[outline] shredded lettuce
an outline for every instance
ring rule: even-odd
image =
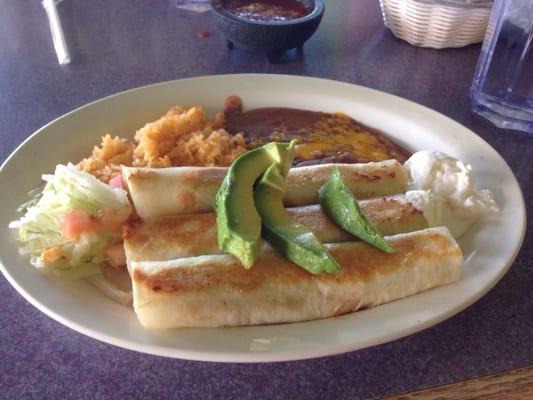
[[[54,274],[62,278],[74,280],[78,279],[91,277],[98,276],[102,276],[101,265],[89,262],[85,263],[81,263],[74,268],[68,264],[65,259],[61,259],[46,267],[51,269]]]
[[[76,209],[82,209],[92,214],[103,208],[115,210],[131,207],[125,190],[113,188],[90,175],[77,169],[70,163],[66,165],[57,165],[54,175],[43,175],[42,179],[47,183],[40,193],[34,193],[34,199],[24,204],[22,209],[26,212],[20,219],[10,223],[9,227],[18,230],[18,236],[21,254],[31,254],[34,265],[41,267],[42,261],[38,259],[42,252],[49,248],[59,246],[63,257],[60,261],[52,264],[54,271],[61,275],[74,267],[85,267],[79,271],[70,275],[92,276],[98,270],[87,265],[101,263],[103,259],[103,251],[119,236],[108,233],[98,233],[90,232],[81,234],[76,240],[66,240],[61,231],[60,222],[63,215]]]

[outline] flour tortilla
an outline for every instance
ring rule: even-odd
[[[461,250],[445,227],[427,229],[386,238],[396,250],[393,254],[384,253],[362,242],[347,242],[327,245],[332,255],[342,267],[342,272],[336,275],[326,274],[313,275],[274,252],[263,253],[251,270],[244,269],[237,259],[230,255],[211,255],[154,261],[128,261],[133,286],[134,308],[142,325],[151,328],[214,327],[268,324],[311,320],[335,316],[375,306],[458,280],[462,272],[463,258]]]
[[[222,181],[227,172],[227,168],[213,167],[177,167],[156,169],[148,168],[123,167],[123,176],[137,213],[142,219],[171,215],[212,211],[214,199]],[[402,165],[395,160],[360,164],[323,164],[290,169],[287,179],[287,188],[284,198],[285,206],[300,206],[318,203],[317,190],[328,180],[333,169],[339,168],[347,185],[358,199],[365,199],[402,193],[407,190],[408,176]]]
[[[217,244],[216,217],[215,213],[200,213],[196,214],[186,214],[148,219],[126,230],[125,241],[125,246],[128,259],[132,261],[155,261],[214,254],[223,254]],[[383,235],[393,235],[423,229],[429,227],[422,213],[413,207],[402,194],[389,197],[364,200],[360,202],[361,209]],[[292,219],[310,228],[322,242],[332,243],[357,240],[357,238],[338,227],[322,210],[318,204],[286,209]],[[262,247],[268,249],[267,243],[263,241]]]

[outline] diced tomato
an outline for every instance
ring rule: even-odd
[[[113,188],[116,188],[125,189],[125,185],[121,174],[119,174],[109,180],[108,184]]]
[[[98,223],[94,219],[88,212],[82,209],[75,209],[70,212],[64,213],[60,221],[60,228],[64,237],[70,240],[77,239],[83,232],[96,231]]]
[[[132,210],[130,206],[119,210],[105,209],[99,210],[97,214],[93,215],[82,209],[76,209],[63,215],[60,221],[60,229],[65,238],[70,240],[78,238],[82,233],[89,232],[116,232],[127,220]]]
[[[105,250],[106,259],[111,266],[118,269],[126,264],[126,257],[124,249],[123,242],[112,245]]]

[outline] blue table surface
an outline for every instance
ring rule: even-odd
[[[498,129],[471,111],[468,93],[480,46],[474,45],[459,49],[435,50],[414,47],[395,38],[383,25],[377,0],[328,0],[325,17],[317,32],[306,45],[303,57],[289,51],[281,64],[269,65],[261,53],[239,49],[228,50],[209,13],[193,13],[175,8],[176,0],[131,1],[125,0],[65,0],[58,7],[73,61],[68,66],[59,66],[53,48],[46,16],[38,1],[18,0],[0,0],[0,163],[4,160],[24,138],[49,121],[83,104],[119,91],[160,81],[213,74],[255,72],[314,76],[355,83],[398,95],[434,109],[467,126],[486,140],[504,157],[520,182],[531,219],[533,199],[532,171],[533,135]],[[18,294],[4,278],[0,278],[0,398],[11,399],[118,398],[251,398],[366,399],[434,386],[533,364],[533,264],[532,225],[530,220],[523,247],[512,267],[496,287],[471,307],[439,325],[403,339],[360,351],[313,360],[268,364],[220,364],[169,359],[133,352],[102,343],[66,328],[35,309]],[[202,39],[195,34],[201,30],[211,35]]]

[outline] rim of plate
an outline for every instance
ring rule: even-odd
[[[94,339],[126,349],[162,357],[201,361],[250,363],[261,362],[280,362],[324,357],[367,348],[402,338],[429,328],[457,314],[477,301],[493,288],[506,273],[518,255],[525,236],[526,224],[526,213],[524,197],[516,178],[506,161],[488,142],[466,127],[452,119],[430,108],[407,99],[386,92],[347,82],[321,78],[294,75],[249,73],[251,74],[220,74],[165,81],[141,86],[115,93],[95,100],[74,109],[56,118],[35,131],[12,151],[0,167],[0,181],[5,168],[15,155],[35,137],[63,119],[104,101],[149,89],[154,89],[184,82],[226,79],[257,79],[302,80],[309,84],[313,81],[331,85],[336,85],[342,90],[352,88],[376,95],[430,115],[456,127],[462,136],[477,142],[506,168],[506,172],[512,179],[512,185],[519,203],[518,218],[520,234],[511,251],[506,255],[507,260],[490,282],[459,305],[420,324],[414,324],[399,331],[378,335],[374,338],[356,343],[336,344],[325,344],[319,348],[311,350],[307,349],[298,351],[287,350],[271,352],[214,352],[171,348],[158,345],[142,343],[117,337],[86,326],[70,319],[45,306],[32,294],[19,284],[6,267],[0,253],[0,270],[9,282],[23,298],[43,313],[65,326]],[[248,327],[234,327],[232,328],[204,328],[207,329],[236,329]],[[311,321],[278,325],[306,324]],[[371,309],[359,312],[373,311]]]

